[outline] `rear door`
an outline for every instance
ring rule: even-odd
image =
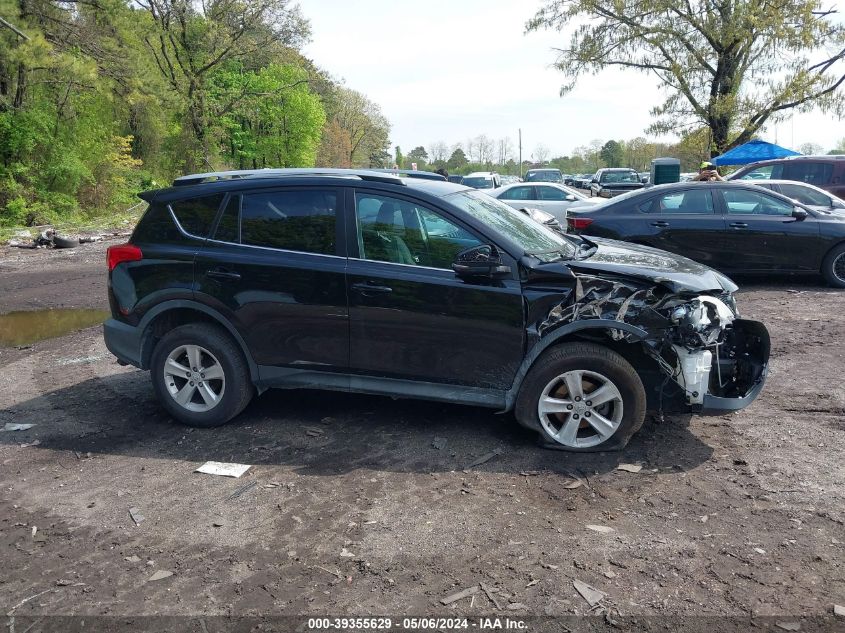
[[[230,194],[212,238],[200,252],[196,259],[195,297],[226,315],[238,330],[258,365],[328,371],[346,371],[348,367],[348,316],[345,281],[345,253],[342,188],[333,187],[285,187]]]
[[[455,255],[462,250],[488,242],[442,210],[408,197],[358,188],[350,197],[348,286],[350,318],[350,363],[353,371],[362,375],[498,389],[508,389],[522,358],[524,328],[521,286],[517,278],[494,281],[469,282],[458,278],[451,268]]]
[[[794,205],[757,188],[751,189],[740,187],[726,186],[719,189],[717,194],[720,206],[724,209],[727,225],[725,233],[725,248],[729,257],[726,268],[738,270],[759,271],[784,271],[807,272],[819,269],[821,254],[818,222],[812,215],[802,220],[792,217]]]

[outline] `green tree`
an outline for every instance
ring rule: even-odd
[[[833,149],[827,153],[831,155],[838,154],[845,154],[845,136],[839,140],[837,144]]]
[[[461,147],[457,147],[452,151],[451,155],[447,161],[447,168],[450,170],[460,170],[468,164],[468,160],[466,155]]]
[[[615,140],[608,140],[602,147],[599,154],[601,158],[608,167],[622,167],[625,156],[624,146]]]
[[[405,159],[402,153],[400,146],[395,146],[394,165],[399,169],[405,169]]]
[[[549,0],[528,23],[528,30],[572,28],[569,45],[561,49],[556,65],[568,79],[561,92],[570,90],[580,76],[618,65],[657,75],[668,94],[666,101],[651,112],[657,118],[649,130],[656,133],[679,132],[704,125],[711,131],[711,155],[716,155],[751,139],[768,121],[777,121],[792,110],[807,111],[814,107],[841,117],[845,108],[845,94],[839,89],[845,81],[845,23],[833,20],[834,9],[824,9],[820,0],[559,0]]]
[[[373,164],[373,159],[378,157],[379,153],[389,148],[389,138],[390,124],[381,111],[380,107],[359,92],[341,86],[336,93],[336,112],[335,117],[338,123],[349,135],[351,142],[349,162],[352,166],[368,166]]]
[[[416,163],[419,170],[425,170],[429,157],[427,152],[423,146],[417,146],[409,152],[406,158],[406,163],[410,166],[411,163]]]

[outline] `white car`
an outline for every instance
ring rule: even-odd
[[[473,172],[463,177],[461,184],[472,188],[485,190],[498,188],[502,186],[501,178],[497,172]]]
[[[566,220],[566,210],[574,204],[583,202],[587,204],[591,203],[590,199],[578,191],[564,185],[546,182],[530,183],[525,182],[504,186],[485,193],[502,201],[510,206],[519,210],[530,207],[539,209],[553,216],[564,225]]]
[[[823,213],[845,214],[845,201],[823,189],[812,184],[789,180],[751,179],[746,181],[779,193]]]

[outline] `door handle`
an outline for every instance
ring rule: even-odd
[[[730,223],[729,227],[736,228],[747,228],[749,224],[742,222],[733,222],[735,223]]]
[[[670,226],[668,221],[657,221],[651,223],[651,226],[662,228],[665,228]]]
[[[365,296],[370,296],[378,294],[387,294],[393,292],[391,287],[377,285],[373,282],[360,282],[352,284],[351,288],[355,291]]]
[[[205,275],[210,278],[232,281],[236,281],[241,279],[241,275],[238,273],[230,271],[224,268],[217,268],[206,271]]]

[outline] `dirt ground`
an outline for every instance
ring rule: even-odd
[[[503,613],[513,616],[603,614],[618,616],[776,616],[778,624],[801,626],[845,603],[845,292],[825,288],[819,280],[740,280],[739,309],[769,326],[773,343],[770,380],[758,401],[735,416],[648,421],[624,453],[577,455],[543,450],[510,416],[475,408],[336,393],[272,391],[255,400],[235,422],[214,430],[192,430],[174,423],[155,403],[147,373],[117,365],[104,346],[99,326],[24,347],[0,349],[0,423],[35,423],[31,430],[0,433],[0,609],[19,617],[46,615],[468,615]],[[107,308],[104,243],[66,251],[0,249],[0,313],[51,307]],[[193,473],[206,459],[253,465],[240,480]],[[606,595],[594,610],[572,585],[578,579]],[[482,584],[487,589],[444,606],[443,597]],[[637,473],[617,469],[619,463],[643,465]],[[470,466],[493,450],[502,452],[483,464]],[[129,512],[145,517],[136,526]],[[153,581],[156,571],[172,575]]]

